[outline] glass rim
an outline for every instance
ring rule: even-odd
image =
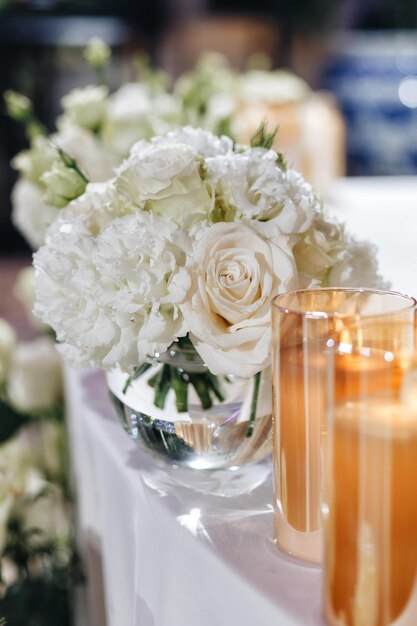
[[[386,295],[393,296],[404,302],[404,306],[396,309],[392,309],[382,312],[367,312],[358,314],[362,317],[366,318],[390,316],[403,313],[417,309],[417,301],[415,297],[397,291],[368,288],[340,287],[311,287],[313,288],[298,289],[291,291],[281,293],[274,297],[272,301],[272,306],[280,312],[290,314],[318,319],[319,318],[323,319],[336,317],[339,318],[351,318],[356,316],[350,312],[344,313],[336,311],[310,310],[304,310],[299,307],[291,307],[278,304],[277,300],[281,298],[296,296],[300,294],[309,294],[330,292],[353,293],[361,293],[377,295]]]

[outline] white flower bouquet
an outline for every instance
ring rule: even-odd
[[[179,346],[197,353],[208,370],[195,376],[166,363],[148,384],[153,387],[158,408],[163,409],[167,398],[175,398],[178,413],[186,412],[190,386],[206,409],[221,399],[229,377],[258,378],[255,388],[259,393],[259,376],[270,365],[271,341],[270,305],[273,298],[281,292],[307,286],[359,286],[376,287],[382,284],[376,266],[374,247],[354,240],[343,227],[327,217],[309,184],[296,172],[286,167],[283,157],[269,148],[272,142],[262,127],[249,147],[235,145],[229,138],[187,127],[135,144],[113,179],[103,184],[89,184],[84,194],[69,204],[49,229],[44,246],[34,255],[37,297],[35,313],[55,331],[61,352],[67,361],[77,366],[97,366],[106,370],[117,368],[130,377],[144,376],[154,359]]]

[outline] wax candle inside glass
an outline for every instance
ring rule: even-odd
[[[327,493],[329,512],[326,544],[324,605],[327,621],[332,626],[415,626],[417,622],[417,506],[416,487],[417,465],[417,369],[405,374],[405,382],[401,394],[398,386],[376,394],[371,393],[350,401],[335,401],[329,420],[328,488]]]
[[[321,562],[323,557],[323,467],[326,461],[326,400],[330,385],[337,401],[398,386],[401,360],[384,358],[397,344],[411,350],[413,341],[413,300],[399,294],[366,290],[323,290],[306,290],[280,296],[276,299],[273,314],[274,458],[275,522],[275,540],[280,547],[295,556],[315,562]],[[337,343],[337,356],[330,381],[326,364],[326,355]],[[363,352],[368,355],[366,377],[363,370]]]

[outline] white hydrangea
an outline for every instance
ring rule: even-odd
[[[234,153],[207,159],[208,175],[225,205],[234,211],[238,219],[273,221],[285,235],[304,232],[310,225],[318,204],[311,187],[300,174],[292,170],[285,171],[277,163],[277,154],[271,150],[256,148],[235,154]]]
[[[113,221],[94,239],[82,219],[75,218],[67,223],[63,223],[48,236],[48,245],[40,249],[34,259],[37,276],[37,303],[34,312],[54,329],[61,344],[60,350],[68,360],[76,365],[98,365],[106,369],[118,366],[130,372],[137,364],[156,351],[165,351],[174,340],[188,332],[178,306],[189,287],[189,278],[184,266],[189,243],[186,236],[174,222],[141,212]]]
[[[82,88],[76,88],[72,90],[61,99],[61,103],[64,113],[73,124],[93,131],[98,129],[102,123],[106,113],[107,104],[107,100],[109,93],[108,87],[101,85],[88,85]]]
[[[125,196],[144,210],[172,219],[181,225],[187,225],[196,218],[202,218],[208,216],[213,207],[214,200],[210,187],[203,178],[202,172],[204,165],[204,159],[189,146],[179,143],[160,143],[141,141],[133,147],[130,157],[119,168],[115,183],[118,192]]]
[[[44,195],[44,190],[39,186],[24,178],[20,178],[16,183],[13,189],[11,198],[13,207],[12,214],[12,220],[17,229],[21,232],[34,250],[39,248],[43,244],[47,228],[51,225],[58,215],[59,210],[55,207],[46,204],[43,199]]]
[[[138,208],[124,196],[118,193],[115,187],[113,178],[104,183],[88,183],[85,193],[74,200],[62,210],[50,231],[51,234],[60,229],[62,224],[70,221],[75,218],[79,218],[84,224],[92,236],[97,236],[113,219],[134,213]]]

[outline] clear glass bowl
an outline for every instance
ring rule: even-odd
[[[185,375],[209,371],[194,349],[172,348],[167,352],[158,356],[146,373],[134,381],[124,394],[123,390],[128,376],[117,369],[106,375],[111,399],[117,414],[125,430],[132,439],[136,441],[139,447],[175,464],[196,469],[209,469],[235,467],[260,460],[271,452],[272,444],[271,393],[271,377],[269,368],[262,373],[256,415],[253,431],[249,427],[250,411],[255,380],[232,377],[218,377],[225,400],[215,399],[211,408],[203,409],[199,398],[192,386],[188,385],[188,412],[177,411],[174,392],[169,390],[163,410],[154,405],[154,390],[148,383],[164,364],[172,365]]]

